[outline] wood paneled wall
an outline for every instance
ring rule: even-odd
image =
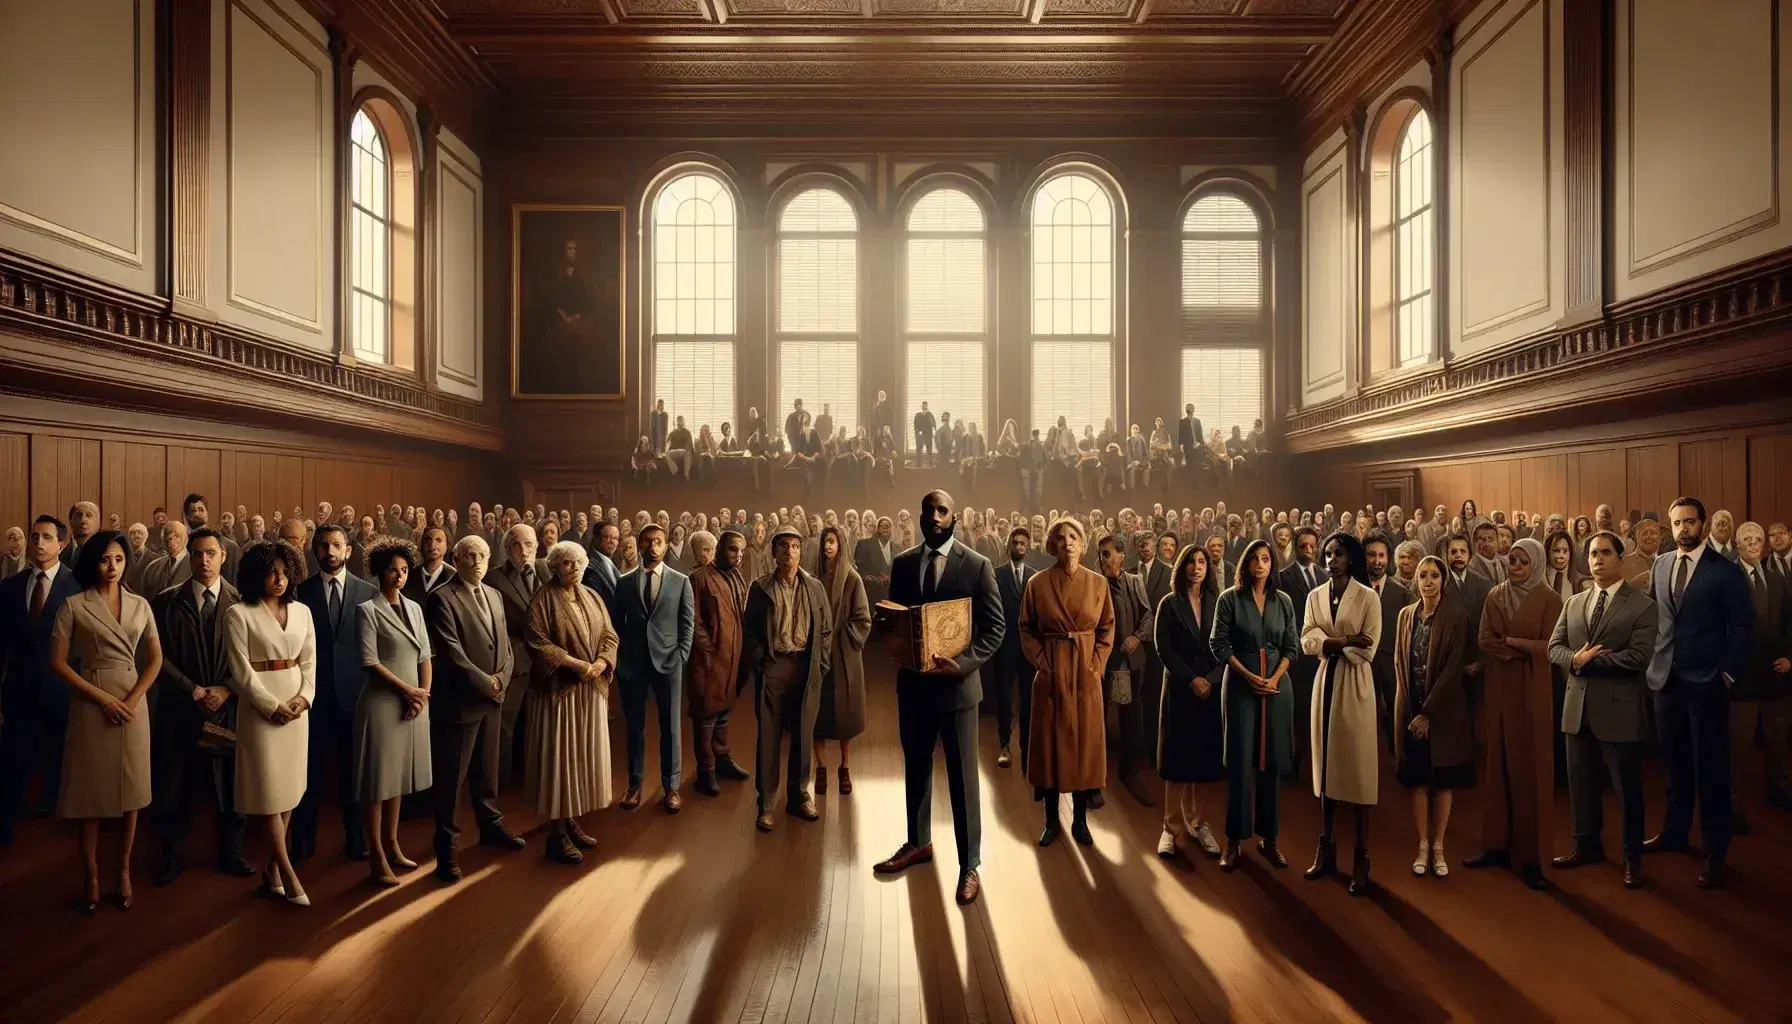
[[[1656,420],[1641,420],[1502,439],[1497,450],[1469,443],[1416,450],[1404,457],[1380,450],[1369,460],[1328,467],[1326,455],[1307,456],[1303,464],[1314,470],[1318,488],[1306,498],[1344,505],[1373,500],[1370,481],[1409,472],[1416,476],[1416,498],[1428,508],[1443,503],[1453,511],[1470,497],[1482,508],[1549,513],[1590,514],[1598,503],[1611,504],[1621,515],[1631,507],[1665,516],[1669,503],[1680,494],[1699,497],[1710,510],[1730,509],[1737,518],[1766,522],[1792,519],[1792,426],[1783,404],[1766,403],[1756,406],[1733,406]]]
[[[414,446],[349,446],[334,440],[11,396],[0,419],[0,526],[23,524],[45,511],[63,517],[75,501],[95,501],[104,517],[117,513],[123,524],[149,520],[158,505],[176,516],[187,493],[205,494],[214,518],[239,505],[263,516],[301,506],[309,516],[320,499],[365,510],[375,503],[464,508],[470,500],[511,502],[521,496],[515,480],[503,474],[499,460],[461,450]]]

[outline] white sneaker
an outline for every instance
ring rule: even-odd
[[[1431,849],[1432,855],[1432,864],[1431,873],[1438,878],[1446,878],[1449,874],[1449,869],[1445,858],[1442,840],[1433,841]]]
[[[1173,860],[1178,858],[1180,854],[1177,844],[1177,835],[1166,829],[1161,832],[1157,847],[1157,855],[1163,860]]]
[[[1202,823],[1193,830],[1191,834],[1206,856],[1212,859],[1217,859],[1221,854],[1221,847],[1214,836],[1208,824]]]

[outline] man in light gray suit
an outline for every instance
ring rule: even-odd
[[[507,690],[513,683],[514,658],[507,633],[501,593],[482,582],[489,560],[489,548],[483,538],[475,534],[462,537],[454,546],[455,578],[429,592],[426,615],[435,662],[430,729],[437,879],[451,883],[462,877],[455,853],[459,830],[454,821],[461,787],[467,786],[482,846],[513,850],[524,848],[524,840],[505,829],[496,802],[500,769],[502,711]]]
[[[529,624],[529,608],[535,594],[550,578],[545,560],[537,557],[537,539],[533,526],[517,522],[501,538],[506,558],[504,564],[485,578],[485,583],[501,595],[506,630],[512,652],[511,680],[505,690],[500,725],[500,786],[507,782],[515,769],[518,725],[529,686],[528,677],[531,665],[527,640]]]
[[[645,768],[646,703],[650,692],[656,704],[660,734],[659,752],[664,795],[662,806],[669,815],[680,811],[681,735],[683,680],[694,639],[694,595],[687,577],[664,564],[668,536],[661,526],[650,523],[637,534],[641,565],[620,578],[613,601],[613,617],[619,640],[617,676],[625,715],[629,788],[619,806],[626,811],[639,807]]]
[[[1592,587],[1570,597],[1554,628],[1548,655],[1567,677],[1561,728],[1567,737],[1566,755],[1575,835],[1574,851],[1551,861],[1556,868],[1569,869],[1604,860],[1602,798],[1599,773],[1602,763],[1609,772],[1620,801],[1625,887],[1641,888],[1643,841],[1642,746],[1648,732],[1649,691],[1645,671],[1654,651],[1659,616],[1655,601],[1625,580],[1621,539],[1603,530],[1588,540],[1588,557],[1593,579]]]

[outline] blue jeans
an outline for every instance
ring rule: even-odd
[[[683,674],[682,667],[671,675],[651,674],[618,679],[626,726],[627,762],[630,788],[641,786],[644,777],[645,761],[646,705],[650,692],[656,704],[660,734],[659,752],[663,786],[668,792],[678,788],[681,774],[681,734]]]

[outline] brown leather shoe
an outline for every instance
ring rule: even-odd
[[[632,785],[627,790],[624,797],[618,804],[619,808],[625,811],[634,811],[639,807],[642,801],[642,788],[638,785]]]
[[[843,764],[838,771],[838,792],[842,795],[849,795],[853,792],[853,787],[849,768]]]
[[[586,849],[592,849],[598,845],[596,840],[583,830],[577,819],[568,819],[566,825],[567,836],[576,846]]]
[[[751,775],[728,753],[718,754],[716,766],[716,773],[722,779],[732,781],[744,781],[750,779]]]
[[[788,812],[792,815],[807,821],[815,821],[819,819],[819,812],[812,797],[805,796],[801,802],[789,806]]]
[[[965,906],[975,902],[980,894],[980,880],[976,869],[962,872],[956,892],[955,898],[958,905]]]
[[[1591,864],[1601,863],[1606,859],[1603,852],[1596,848],[1583,847],[1577,844],[1570,854],[1553,858],[1551,863],[1554,868],[1565,870],[1572,869]]]
[[[1225,846],[1220,856],[1219,865],[1222,871],[1230,873],[1235,870],[1240,853],[1240,844],[1236,841],[1228,841]]]
[[[755,824],[756,829],[761,832],[768,833],[772,831],[774,827],[774,823],[773,816],[770,810],[765,809],[761,809],[756,819]]]
[[[1643,845],[1643,852],[1651,854],[1669,852],[1689,853],[1693,849],[1687,838],[1683,836],[1670,836],[1665,831],[1653,837],[1646,840]]]
[[[677,789],[667,790],[662,803],[665,813],[672,815],[678,814],[682,807],[682,799]]]
[[[874,865],[874,872],[880,874],[895,874],[917,865],[932,862],[934,853],[930,844],[918,847],[905,843],[890,858]]]
[[[564,864],[578,864],[582,862],[583,857],[579,850],[575,847],[567,835],[554,835],[548,837],[547,842],[546,854],[547,858]]]

